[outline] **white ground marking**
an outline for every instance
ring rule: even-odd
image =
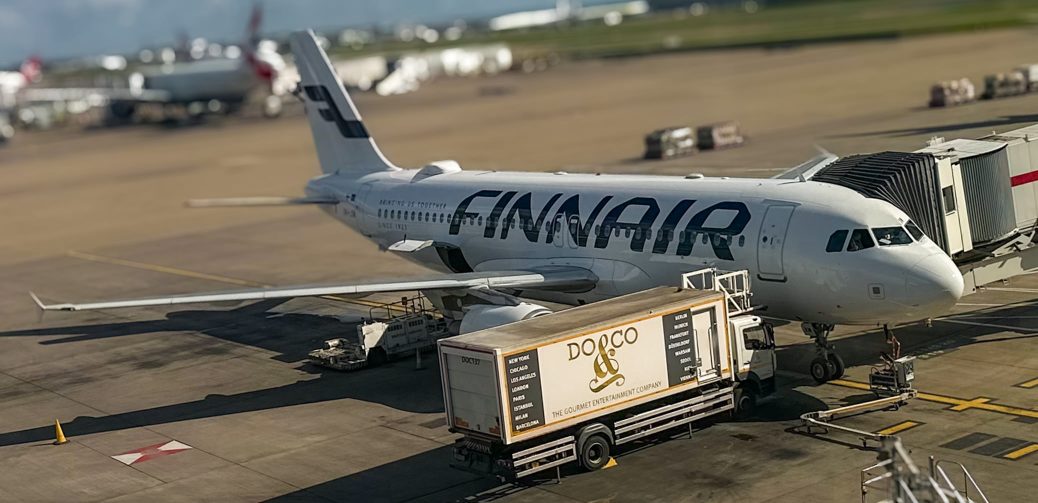
[[[935,321],[957,324],[995,328],[1007,330],[1022,331],[1038,333],[1038,331],[1031,329],[1022,327],[1005,325],[974,322],[956,319],[942,318],[935,319]]]
[[[136,461],[144,455],[141,453],[127,453],[129,454],[124,454],[112,456],[111,457],[127,465],[131,465]]]

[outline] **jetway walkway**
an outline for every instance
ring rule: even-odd
[[[866,196],[887,201],[903,211],[940,247],[955,261],[964,276],[966,294],[975,292],[981,286],[1038,271],[1038,158],[1038,124],[1007,132],[989,135],[976,140],[932,138],[925,147],[914,152],[884,152],[844,157],[818,170],[811,179],[850,188]]]

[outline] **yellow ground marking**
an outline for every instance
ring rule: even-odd
[[[67,255],[74,258],[101,263],[157,272],[185,277],[200,279],[248,287],[263,288],[270,288],[274,286],[267,284],[225,276],[194,271],[173,267],[117,258],[70,250]],[[336,295],[325,295],[319,297],[321,298],[367,307],[385,307],[382,303],[358,299],[353,299]],[[391,310],[402,313],[403,309],[393,306]]]
[[[1038,387],[1038,378],[1034,379],[1032,379],[1032,380],[1021,383],[1014,385],[1017,387],[1028,389]]]
[[[978,409],[1010,415],[1038,419],[1038,410],[1028,409],[991,403],[985,401],[979,402],[980,398],[973,400],[968,400],[929,393],[919,393],[917,398],[927,401],[944,404],[952,406],[961,406],[966,405],[966,409],[971,408]],[[829,381],[829,384],[861,390],[870,390],[870,384],[842,379]]]
[[[904,422],[891,426],[881,430],[877,431],[876,434],[881,435],[893,435],[897,433],[902,432],[920,425],[923,424],[918,422],[912,421],[904,421]]]
[[[977,398],[973,399],[952,407],[949,410],[961,412],[977,406],[981,404],[985,404],[991,401],[993,399],[982,397]]]
[[[1006,454],[1003,457],[1008,459],[1015,460],[1023,457],[1034,452],[1038,451],[1038,443],[1031,443],[1031,444]]]

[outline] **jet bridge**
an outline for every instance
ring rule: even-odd
[[[925,148],[912,152],[885,152],[850,156],[840,159],[817,172],[811,180],[844,186],[870,197],[889,202],[907,213],[927,235],[955,260],[963,274],[967,293],[973,292],[980,286],[1038,270],[1038,243],[1035,239],[1038,228],[1038,124],[974,140],[933,138]]]

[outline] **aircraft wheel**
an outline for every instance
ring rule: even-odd
[[[841,357],[836,353],[829,353],[828,358],[829,363],[832,367],[831,379],[839,379],[843,377],[845,373],[845,364]]]
[[[580,453],[580,463],[587,471],[594,471],[602,468],[608,461],[610,457],[610,445],[608,440],[602,435],[594,435],[585,442]]]
[[[817,356],[810,364],[810,371],[811,375],[816,382],[822,385],[832,379],[833,371],[835,370],[832,364],[826,359]]]

